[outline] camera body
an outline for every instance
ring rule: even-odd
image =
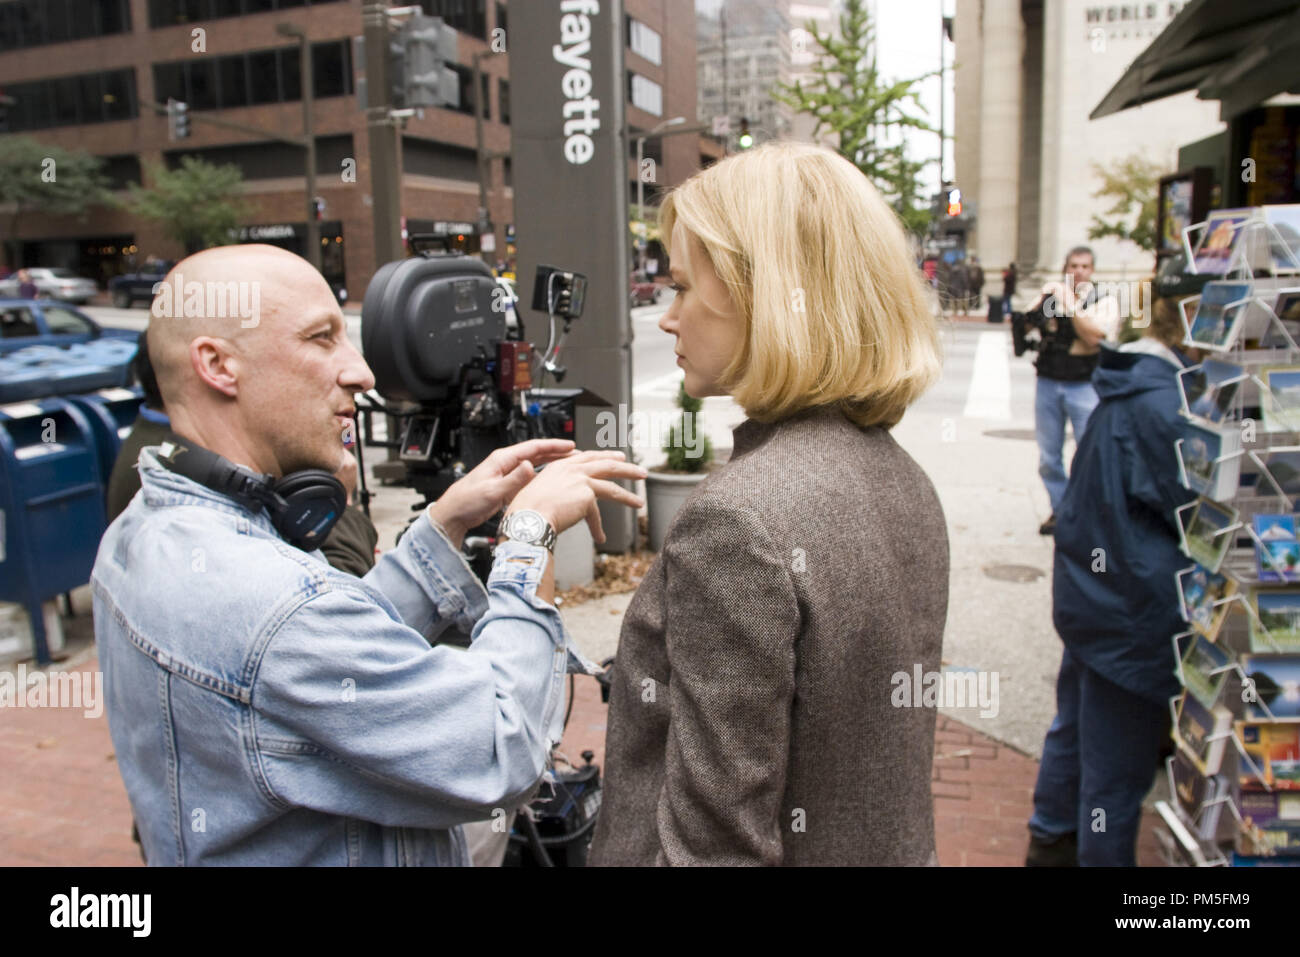
[[[582,315],[587,278],[549,266],[539,267],[534,287],[552,323],[551,341],[540,361],[526,339],[510,292],[481,260],[459,253],[422,254],[383,265],[370,282],[363,302],[362,351],[375,376],[375,389],[387,404],[378,408],[400,422],[396,442],[380,443],[396,449],[405,467],[405,483],[431,502],[498,448],[533,438],[573,438],[577,403],[600,400],[581,389],[540,388],[534,381],[552,372],[558,382],[565,372],[553,360],[559,352],[553,329],[558,317],[566,328]],[[482,578],[488,574],[498,524],[496,516],[467,536],[466,553]],[[419,250],[419,237],[412,237],[412,245]]]

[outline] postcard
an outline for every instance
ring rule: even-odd
[[[1252,590],[1248,599],[1254,614],[1250,619],[1250,649],[1256,653],[1285,653],[1300,652],[1300,587],[1260,588]]]
[[[1220,574],[1211,573],[1201,565],[1197,564],[1179,574],[1178,581],[1183,603],[1183,617],[1196,631],[1211,641],[1215,640],[1233,603],[1225,601],[1216,607],[1216,603],[1235,594],[1237,587],[1236,582]]]
[[[1188,555],[1211,572],[1218,572],[1223,559],[1233,543],[1235,535],[1231,529],[1238,524],[1238,512],[1232,508],[1202,497],[1190,511],[1190,519],[1185,527],[1185,544]]]
[[[1296,533],[1296,516],[1291,514],[1261,514],[1254,515],[1252,520],[1256,541],[1255,545],[1258,568],[1258,577],[1261,582],[1283,582],[1300,581],[1300,545]]]
[[[1242,656],[1242,668],[1254,689],[1247,687],[1243,692],[1245,719],[1259,721],[1300,719],[1300,654],[1251,654]]]
[[[1183,440],[1177,449],[1183,463],[1187,487],[1210,499],[1223,500],[1231,498],[1237,490],[1241,464],[1241,434],[1236,428],[1231,427],[1221,430],[1189,420],[1185,423]]]
[[[1251,287],[1249,283],[1230,281],[1211,281],[1204,286],[1185,344],[1215,351],[1226,351],[1232,347],[1240,324],[1240,320],[1251,300]]]
[[[1276,236],[1269,235],[1269,244],[1271,265],[1274,273],[1300,271],[1300,204],[1286,204],[1263,206],[1265,220],[1276,230]]]
[[[1236,849],[1239,853],[1290,856],[1300,855],[1300,794],[1276,792],[1244,792],[1240,795],[1239,810],[1242,817],[1242,829],[1238,836]]]
[[[1191,416],[1219,425],[1230,412],[1239,389],[1246,376],[1245,370],[1238,366],[1218,360],[1207,360],[1203,363],[1179,372],[1179,382],[1182,390],[1185,410]]]
[[[1195,273],[1205,275],[1223,275],[1228,271],[1232,255],[1238,244],[1242,225],[1251,219],[1255,211],[1251,208],[1216,210],[1209,213],[1198,245],[1193,254],[1193,262]]]
[[[1177,720],[1172,730],[1172,735],[1176,743],[1190,759],[1202,775],[1208,776],[1217,774],[1220,768],[1228,734],[1232,724],[1232,713],[1221,705],[1209,708],[1201,704],[1188,690],[1177,699]]]
[[[1265,432],[1277,432],[1300,431],[1300,365],[1266,367],[1260,370],[1259,375],[1266,388],[1261,394],[1263,426]]]
[[[1251,453],[1253,458],[1260,466],[1259,494],[1267,494],[1271,492],[1287,500],[1291,507],[1300,507],[1296,503],[1300,496],[1300,449],[1279,447]]]
[[[1273,309],[1278,321],[1271,324],[1260,340],[1259,347],[1264,349],[1277,348],[1300,348],[1300,291],[1283,291],[1279,293]],[[1279,322],[1291,338],[1289,342],[1277,327]]]
[[[1238,760],[1238,775],[1240,788],[1244,791],[1260,789],[1266,787],[1278,790],[1300,791],[1300,722],[1238,721],[1235,726],[1235,733],[1250,761]],[[1254,762],[1255,770],[1251,769],[1250,762]]]
[[[1206,708],[1213,708],[1228,676],[1229,656],[1225,651],[1201,636],[1193,634],[1181,660],[1180,671],[1183,684]]]

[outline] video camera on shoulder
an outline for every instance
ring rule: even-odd
[[[363,402],[360,407],[393,416],[400,424],[400,434],[378,442],[369,434],[369,414],[363,420],[365,445],[395,448],[406,467],[405,483],[421,494],[427,505],[499,447],[534,438],[573,438],[577,404],[607,404],[580,388],[544,388],[548,374],[558,385],[567,373],[557,360],[570,327],[583,314],[587,285],[586,276],[552,266],[538,266],[531,307],[548,315],[550,326],[546,349],[540,352],[526,339],[513,288],[476,258],[445,249],[435,253],[428,246],[442,237],[412,236],[410,242],[419,255],[383,265],[371,280],[363,301],[362,346],[383,403]],[[477,571],[486,579],[496,534],[496,518],[468,535],[465,546]]]

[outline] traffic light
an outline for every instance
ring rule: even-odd
[[[949,217],[961,216],[963,210],[961,189],[954,187],[947,190],[946,205],[946,212]]]
[[[389,69],[393,106],[401,108],[441,107],[457,108],[460,104],[460,87],[458,74],[447,64],[457,62],[457,32],[440,18],[417,14],[410,17],[390,43]]]
[[[185,102],[169,98],[167,105],[167,111],[169,134],[169,139],[174,141],[188,138],[190,134],[190,118],[188,112],[188,106]]]
[[[749,128],[749,124],[747,118],[742,117],[740,121],[740,129],[737,142],[739,149],[749,149],[753,144],[754,140]]]

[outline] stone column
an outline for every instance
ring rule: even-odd
[[[1016,256],[1017,239],[1024,33],[1019,0],[986,0],[983,4],[979,163],[977,223],[978,252],[988,283],[998,281],[1002,271]]]

